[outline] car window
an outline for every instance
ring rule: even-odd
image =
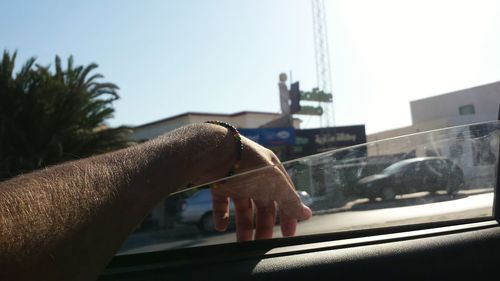
[[[210,200],[210,193],[205,189],[201,189],[203,190],[195,191],[195,193],[193,195],[186,197],[190,199],[188,200],[197,201],[205,201]]]
[[[313,216],[310,220],[300,222],[297,229],[298,235],[306,235],[332,233],[346,231],[476,218],[488,218],[492,217],[493,197],[493,188],[496,182],[497,161],[489,166],[474,164],[475,155],[471,153],[458,155],[453,152],[457,134],[463,135],[462,145],[471,151],[479,147],[490,150],[497,160],[500,135],[500,122],[484,123],[480,139],[474,137],[477,132],[476,127],[468,125],[412,135],[325,152],[285,162],[283,166],[289,173],[301,198],[313,211]],[[190,202],[190,197],[179,198],[182,207],[175,212],[173,227],[167,230],[158,225],[156,229],[142,230],[132,235],[122,248],[120,254],[125,254],[199,246],[235,242],[234,227],[223,233],[218,233],[212,230],[211,201],[202,201]],[[271,167],[256,170],[248,174],[227,179],[246,186],[252,185],[254,179]],[[382,154],[389,159],[381,163],[378,155],[383,147],[390,148],[400,146],[400,154]],[[427,146],[438,146],[443,155],[433,156],[425,156]],[[195,198],[201,194],[210,195],[210,182],[191,198]],[[278,219],[274,233],[275,237],[281,237]],[[415,151],[415,157],[409,159],[407,151]],[[142,237],[142,243],[138,243],[133,237]],[[486,141],[490,144],[487,148],[482,144]],[[378,154],[373,148],[378,146]],[[402,176],[396,176],[400,172],[404,172]],[[149,236],[157,238],[149,241]],[[397,172],[388,174],[387,170]]]
[[[402,172],[406,170],[407,167],[408,169],[409,164],[408,162],[402,161],[390,165],[390,166],[384,169],[383,173],[388,174],[393,174],[397,172]]]

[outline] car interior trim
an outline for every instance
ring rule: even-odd
[[[260,260],[277,258],[287,256],[293,256],[311,252],[332,251],[349,248],[358,248],[373,245],[408,241],[448,235],[494,228],[500,230],[499,223],[491,218],[485,219],[476,219],[453,221],[457,224],[441,226],[439,222],[433,224],[437,227],[428,227],[432,224],[413,225],[414,230],[407,230],[411,226],[392,227],[381,229],[330,234],[330,241],[311,242],[311,239],[322,240],[324,235],[273,239],[240,243],[234,243],[173,250],[116,256],[105,271],[101,274],[101,278],[116,276],[124,277],[131,273],[183,268],[193,266],[205,266],[256,259]],[[279,242],[288,243],[295,241],[294,245],[284,245]],[[307,239],[293,239],[295,238],[309,238]],[[210,259],[206,259],[207,255],[210,255]]]

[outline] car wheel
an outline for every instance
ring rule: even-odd
[[[434,188],[433,188],[429,190],[429,194],[432,195],[436,195],[438,190]]]
[[[447,182],[446,189],[448,195],[456,195],[463,185],[463,180],[455,177],[453,178]]]
[[[384,188],[382,192],[382,196],[381,196],[384,201],[394,200],[392,199],[394,199],[396,195],[393,189],[394,188],[386,187],[388,188]]]
[[[199,224],[198,222],[198,227],[201,232],[207,233],[211,233],[215,232],[215,225],[213,219],[212,212],[207,212],[209,213],[204,214],[200,220]]]

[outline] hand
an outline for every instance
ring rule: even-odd
[[[242,136],[243,147],[242,158],[238,173],[243,173],[258,168],[262,169],[232,178],[222,183],[217,183],[216,188],[212,188],[213,212],[215,227],[218,231],[226,231],[229,221],[229,200],[233,200],[235,208],[236,227],[237,241],[243,241],[252,240],[254,226],[255,224],[255,234],[254,239],[267,239],[272,237],[277,210],[279,214],[281,229],[283,236],[294,236],[296,229],[297,221],[309,219],[312,213],[310,209],[303,204],[296,192],[292,181],[278,159],[273,152]],[[254,216],[254,207],[256,211]]]

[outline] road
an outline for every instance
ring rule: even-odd
[[[409,196],[401,197],[389,202],[370,202],[366,200],[359,200],[351,202],[346,208],[321,212],[315,215],[309,220],[300,222],[297,231],[297,235],[305,235],[336,232],[341,231],[400,225],[469,218],[492,216],[493,192],[483,193],[484,194],[468,195],[461,194],[452,198],[447,195],[440,195],[414,194]],[[207,236],[196,234],[167,241],[155,240],[154,244],[121,250],[118,254],[127,254],[208,245],[235,242],[235,236],[233,232]],[[280,227],[276,225],[273,237],[280,237]]]

